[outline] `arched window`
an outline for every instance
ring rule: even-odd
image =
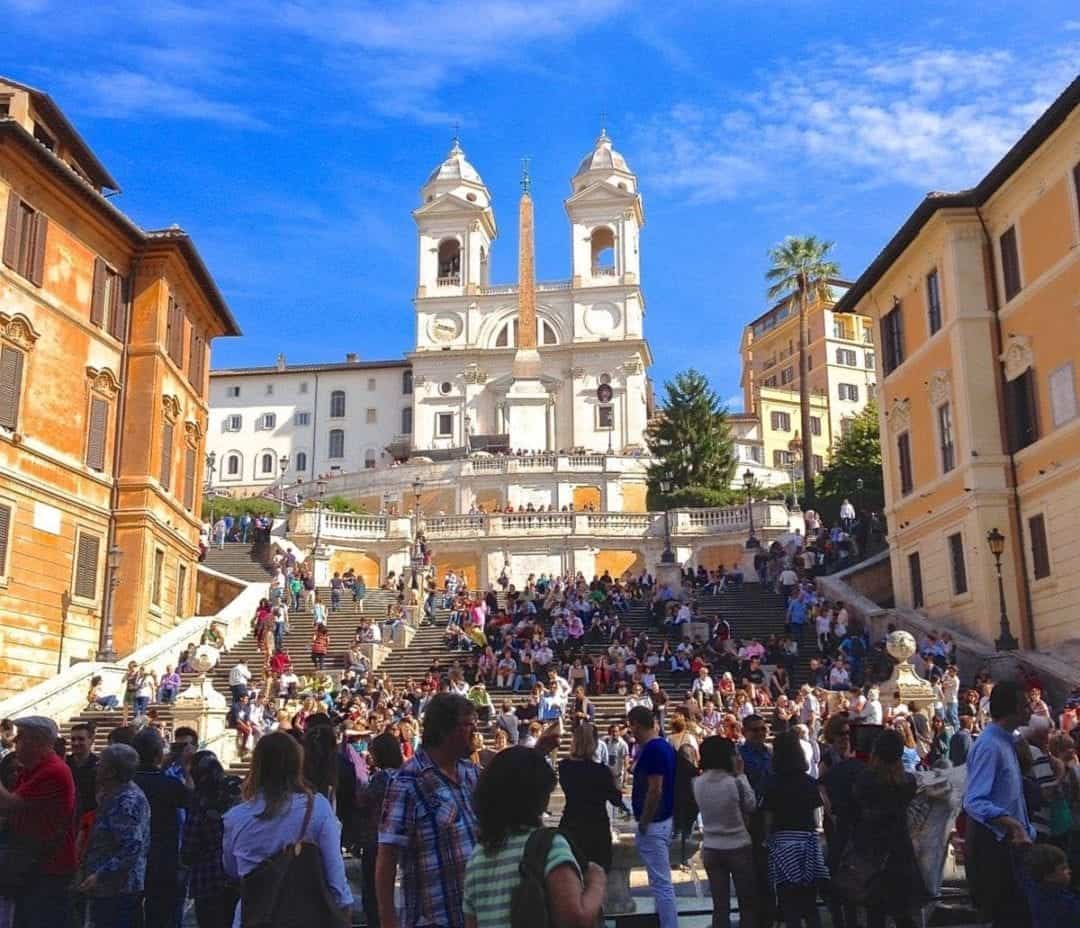
[[[613,231],[609,228],[602,226],[593,230],[591,237],[591,268],[593,276],[615,276],[615,255],[614,251],[615,239]]]
[[[329,433],[329,443],[328,456],[332,459],[340,459],[344,457],[344,430],[340,429],[332,429]]]
[[[452,286],[460,283],[461,257],[460,253],[461,247],[459,242],[455,239],[446,239],[439,243],[438,252],[438,284]]]
[[[296,472],[304,472],[307,468],[307,456],[306,452],[299,452],[296,454],[295,465]]]
[[[260,457],[260,474],[265,475],[274,473],[274,455],[270,452],[264,452]]]
[[[367,449],[365,452],[365,456],[364,465],[365,469],[375,469],[377,460],[376,453],[373,449]]]
[[[495,347],[516,347],[518,339],[518,321],[514,319],[505,323],[499,331],[495,343]],[[542,346],[558,344],[557,332],[551,323],[543,319],[537,319],[537,343]]]
[[[331,393],[330,404],[330,416],[333,418],[343,418],[346,413],[346,398],[345,391],[341,390],[336,390]]]
[[[413,372],[409,369],[405,369],[402,374],[402,395],[411,395],[413,392]]]
[[[238,453],[232,453],[227,456],[225,464],[225,476],[231,478],[239,478],[242,471],[242,456]]]
[[[407,435],[412,434],[413,428],[413,410],[411,406],[402,408],[401,415],[401,433]]]

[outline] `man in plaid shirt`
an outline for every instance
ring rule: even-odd
[[[401,768],[387,792],[379,833],[375,883],[382,928],[464,928],[463,885],[466,865],[477,839],[477,823],[471,802],[479,774],[478,768],[467,760],[477,719],[475,707],[466,697],[441,693],[432,698],[424,713],[422,744],[412,759]],[[394,906],[394,882],[399,863],[402,870],[402,887],[405,904],[399,918]]]

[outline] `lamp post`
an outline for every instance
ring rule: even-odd
[[[660,488],[665,497],[664,524],[665,542],[665,546],[661,556],[661,563],[665,565],[673,565],[675,562],[675,556],[671,547],[670,528],[670,517],[666,498],[671,488],[671,482],[668,480],[660,480]]]
[[[287,470],[289,462],[289,457],[283,453],[279,461],[279,464],[281,473],[279,491],[280,500],[279,503],[279,514],[283,516],[285,512],[285,474]]]
[[[796,473],[798,463],[800,462],[802,450],[802,442],[797,432],[795,436],[789,443],[789,472],[792,488],[793,505],[796,510],[801,510],[798,498],[797,491],[798,490]]]
[[[320,478],[316,483],[317,491],[318,495],[317,500],[316,523],[316,528],[313,554],[318,554],[320,546],[323,505],[323,498],[326,487],[326,481]]]
[[[413,541],[411,559],[411,567],[412,571],[411,588],[420,589],[419,578],[423,565],[423,555],[421,545],[421,493],[423,484],[421,480],[417,479],[413,483],[414,500],[413,515],[414,524],[413,531]]]
[[[749,529],[749,535],[752,539],[754,535],[754,529],[752,505],[752,493],[755,483],[755,478],[753,472],[748,468],[743,475],[743,484],[746,491],[747,499],[747,506]]]
[[[995,642],[996,651],[1014,651],[1019,649],[1019,643],[1011,632],[1007,610],[1001,567],[1001,558],[1004,551],[1005,537],[995,526],[987,535],[987,542],[995,560],[996,573],[999,596],[1000,624],[1000,636]]]
[[[214,521],[213,488],[213,482],[216,465],[216,452],[211,451],[205,455],[206,471],[206,479],[204,491],[204,497],[209,496],[211,500],[211,517],[210,522],[212,527]]]
[[[108,662],[116,661],[117,656],[114,648],[113,637],[113,603],[115,591],[121,582],[118,573],[123,551],[114,543],[107,552],[107,595],[102,620],[102,630],[99,648],[96,657],[97,661]]]
[[[864,486],[864,481],[862,477],[856,479],[856,516],[861,519],[862,509],[862,497]]]

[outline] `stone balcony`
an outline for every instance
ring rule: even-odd
[[[635,540],[639,541],[664,539],[666,515],[662,512],[636,513],[609,512],[527,512],[422,516],[422,530],[428,539],[451,540],[526,537]],[[318,539],[324,543],[405,540],[411,539],[413,525],[410,517],[380,516],[330,512],[308,508],[294,511],[290,519],[290,534]],[[723,536],[746,536],[750,527],[747,506],[709,509],[679,509],[668,512],[670,532],[673,542]],[[801,514],[789,512],[781,502],[758,502],[753,505],[753,522],[756,532],[773,535],[801,526]]]

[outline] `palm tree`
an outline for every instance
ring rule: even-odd
[[[799,381],[804,491],[804,506],[811,509],[813,502],[813,466],[808,357],[809,333],[808,310],[811,303],[830,300],[829,281],[840,274],[838,264],[828,258],[834,244],[811,236],[789,237],[769,251],[771,266],[766,273],[766,279],[770,284],[767,295],[770,300],[785,298],[795,300],[799,314]]]

